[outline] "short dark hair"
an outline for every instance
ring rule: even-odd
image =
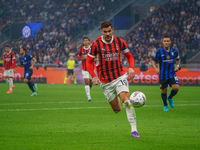
[[[23,45],[22,49],[26,52],[27,50]]]
[[[110,25],[112,29],[112,23],[108,21],[105,21],[101,23],[101,29],[106,28],[108,28]]]
[[[170,38],[171,41],[171,37],[169,35],[165,35],[163,38],[163,39],[166,38]]]
[[[91,40],[87,37],[84,37],[83,40],[86,39],[90,40],[89,41]]]
[[[11,46],[9,45],[4,46],[7,47],[11,48]]]

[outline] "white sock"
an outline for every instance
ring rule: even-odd
[[[2,79],[6,81],[5,82],[9,84],[10,81],[6,78]]]
[[[88,99],[91,99],[90,92],[90,86],[89,85],[85,85],[85,89],[86,93]]]
[[[136,115],[135,110],[131,103],[130,104],[130,100],[128,100],[123,103],[125,104],[123,104],[126,109],[126,112],[128,120],[131,126],[131,132],[136,131],[137,133],[136,120]]]
[[[10,91],[12,91],[13,83],[13,79],[11,78],[9,78],[9,83]]]

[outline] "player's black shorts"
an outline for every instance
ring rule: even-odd
[[[68,73],[66,74],[71,75],[75,74],[74,73],[74,70],[72,69],[68,69]]]
[[[32,80],[31,79],[31,75],[32,77],[33,71],[31,70],[27,71],[25,71],[24,74],[24,79]]]
[[[175,84],[179,84],[177,76],[173,77],[175,78],[171,78],[167,80],[161,80],[159,81],[160,85],[160,89],[164,89],[168,87],[169,84],[171,88],[171,85]]]

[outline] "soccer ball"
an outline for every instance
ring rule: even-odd
[[[143,106],[144,104],[145,106],[146,101],[146,97],[142,92],[138,91],[137,91],[133,93],[132,93],[130,97],[130,102],[131,102],[133,106],[138,108]]]

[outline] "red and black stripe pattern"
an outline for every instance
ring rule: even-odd
[[[78,56],[78,60],[81,60],[82,61],[81,65],[82,63],[82,70],[87,71],[86,62],[86,60],[89,50],[90,47],[86,49],[84,46],[83,47],[79,49]],[[81,59],[84,58],[83,60]]]
[[[3,67],[6,69],[4,70],[14,69],[15,67],[15,58],[13,52],[8,52],[10,53],[4,53],[3,60],[4,58],[4,62]]]
[[[93,57],[97,57],[97,58],[99,62],[98,62],[96,67],[97,69],[98,76],[101,82],[106,83],[112,82],[112,81],[125,74],[125,72],[123,69],[122,63],[120,59],[121,52],[126,53],[130,51],[127,48],[127,44],[120,38],[113,35],[111,43],[108,43],[104,41],[102,36],[93,42],[89,53],[89,56],[95,58]]]

